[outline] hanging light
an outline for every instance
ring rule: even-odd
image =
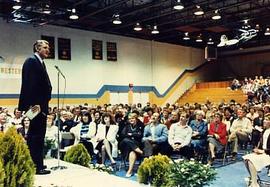
[[[270,31],[269,27],[267,27],[265,33],[264,34],[265,36],[269,36],[270,35]]]
[[[256,32],[259,32],[260,28],[260,25],[258,24],[256,24],[255,27]]]
[[[221,19],[221,15],[219,14],[218,10],[215,10],[215,11],[212,17],[213,20],[217,20]]]
[[[174,6],[173,8],[176,10],[180,10],[184,9],[184,6],[181,2],[181,0],[177,0],[177,1]]]
[[[43,9],[43,13],[48,14],[52,13],[51,12],[50,7],[47,3]]]
[[[198,5],[195,7],[197,7],[194,13],[196,16],[199,16],[204,14],[204,12],[202,8]]]
[[[156,24],[155,26],[154,24],[153,29],[151,32],[153,34],[159,34],[159,31]]]
[[[208,45],[213,45],[214,43],[212,38],[210,37],[207,42]]]
[[[69,17],[70,19],[75,20],[79,18],[80,17],[76,14],[76,10],[74,7],[71,11],[71,15]]]
[[[139,22],[137,22],[133,29],[136,31],[141,31],[142,29],[142,28]]]
[[[122,21],[120,19],[120,15],[119,14],[115,14],[113,15],[113,19],[112,23],[117,25],[122,24]]]
[[[190,40],[189,34],[190,33],[186,32],[183,38],[183,40]]]
[[[248,20],[244,20],[244,22],[242,26],[243,29],[249,29],[250,27],[249,23],[248,25]]]
[[[22,6],[20,0],[16,0],[15,3],[12,8],[15,10],[17,10],[21,8]]]
[[[196,42],[203,42],[201,34],[199,34],[196,39]]]

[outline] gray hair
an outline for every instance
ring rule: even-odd
[[[36,40],[34,44],[33,45],[33,51],[34,53],[39,51],[37,50],[44,44],[50,45],[49,44],[49,42],[45,40]]]

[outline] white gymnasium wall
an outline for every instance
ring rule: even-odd
[[[5,63],[1,63],[0,67],[6,64],[14,64],[20,67],[26,57],[32,54],[32,45],[35,40],[40,39],[40,35],[55,36],[55,60],[46,59],[46,64],[53,87],[53,93],[56,93],[57,75],[53,65],[57,65],[67,77],[67,89],[66,93],[75,94],[96,94],[103,85],[127,85],[132,82],[136,86],[155,86],[162,95],[185,69],[192,69],[203,62],[203,50],[199,50],[180,46],[143,40],[100,33],[53,26],[34,27],[31,25],[8,23],[0,20],[0,56],[5,57]],[[3,73],[0,77],[0,93],[15,94],[19,93],[20,85],[20,75],[15,75],[11,78],[3,78]],[[71,61],[58,60],[57,47],[57,39],[58,37],[71,39]],[[91,43],[92,39],[103,40],[103,60],[92,60],[92,54]],[[111,62],[106,60],[106,41],[117,42],[117,62]]]

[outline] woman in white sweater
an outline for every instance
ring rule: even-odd
[[[114,164],[116,163],[113,157],[117,157],[118,147],[118,143],[116,139],[116,136],[119,129],[119,126],[115,124],[116,123],[112,120],[112,116],[108,113],[104,113],[102,117],[102,121],[98,126],[96,138],[97,142],[97,145],[95,149],[97,149],[101,155],[102,160],[101,163],[104,164],[106,155],[107,154],[110,160],[112,165],[116,165]]]

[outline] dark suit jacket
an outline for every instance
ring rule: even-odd
[[[34,55],[30,57],[24,62],[24,64],[22,70],[22,83],[20,96],[19,103],[19,107],[18,107],[20,111],[27,111],[30,107],[31,106],[36,105],[40,105],[41,107],[41,111],[45,113],[46,115],[48,112],[48,103],[51,98],[51,91],[52,89],[50,81],[46,70],[42,65],[38,58]]]

